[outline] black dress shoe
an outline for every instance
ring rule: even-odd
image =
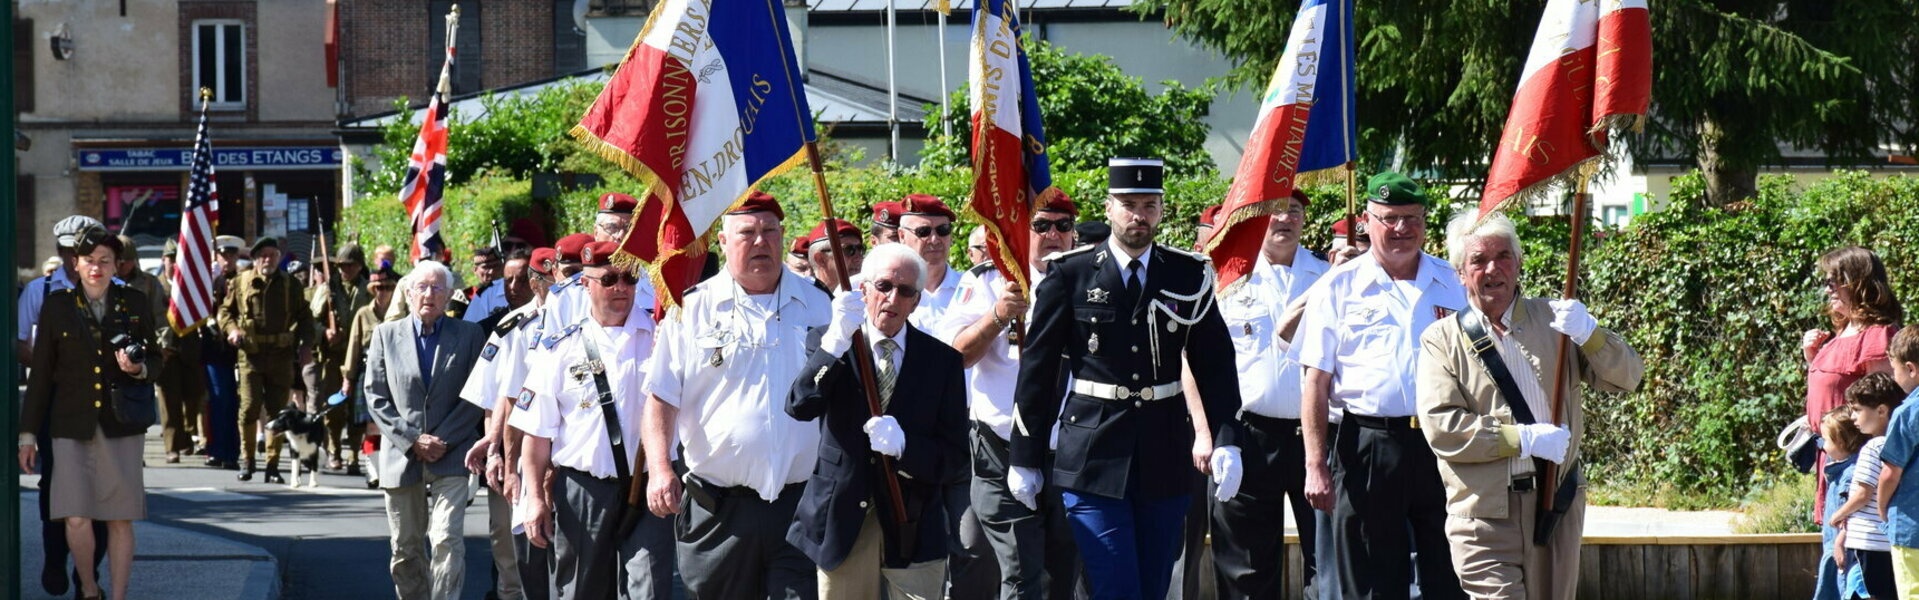
[[[349,476],[361,476],[362,474],[361,468],[359,463],[355,462],[356,463],[349,463],[345,468],[345,474]]]
[[[264,483],[277,484],[284,484],[285,481],[277,469],[268,469],[265,474],[263,480]]]
[[[66,575],[62,570],[65,562],[63,558],[60,564],[49,562],[43,566],[42,579],[43,589],[49,594],[55,596],[64,596],[69,589],[69,581]]]
[[[256,470],[255,465],[252,461],[248,461],[237,476],[238,481],[251,481]]]

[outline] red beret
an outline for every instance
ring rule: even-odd
[[[582,262],[582,251],[585,246],[593,242],[593,237],[589,234],[580,233],[566,236],[562,238],[555,244],[554,249],[557,254],[557,260],[566,263],[577,263]]]
[[[804,257],[807,247],[810,243],[810,236],[803,235],[794,239],[788,252],[795,256]]]
[[[635,210],[638,203],[634,197],[626,194],[615,192],[610,192],[601,196],[599,202],[599,213],[632,214]]]
[[[1059,212],[1070,214],[1076,217],[1078,216],[1077,208],[1073,201],[1063,193],[1054,194],[1050,199],[1045,200],[1037,209],[1038,211]]]
[[[815,226],[804,238],[807,247],[828,239],[826,228],[828,222],[824,221]],[[851,236],[857,238],[861,235],[860,231],[849,222],[839,219],[831,219],[835,230],[840,237]],[[802,247],[800,251],[805,252],[806,247]]]
[[[580,258],[583,266],[596,267],[610,266],[613,256],[619,250],[619,244],[611,241],[603,241],[587,244],[581,250]]]
[[[905,210],[899,201],[884,201],[875,204],[873,208],[873,224],[895,229],[899,227],[899,217]]]
[[[777,219],[784,220],[784,212],[777,199],[770,195],[756,190],[751,192],[739,206],[726,214],[733,215],[740,215],[761,212],[771,212]]]
[[[1219,204],[1214,204],[1203,209],[1199,217],[1199,224],[1205,226],[1216,226],[1217,219],[1220,213],[1223,209],[1223,205]]]
[[[1342,218],[1334,221],[1331,227],[1332,235],[1342,237],[1350,237],[1350,231],[1348,227],[1349,220]]]
[[[944,217],[950,220],[956,220],[956,215],[942,200],[935,196],[924,194],[909,194],[899,202],[903,208],[902,214],[911,215]]]
[[[533,250],[529,259],[529,266],[535,271],[543,275],[551,276],[553,271],[548,262],[557,262],[558,258],[558,254],[552,247],[542,247]]]
[[[1292,192],[1291,197],[1295,200],[1302,206],[1310,206],[1310,197],[1302,190],[1295,188]]]

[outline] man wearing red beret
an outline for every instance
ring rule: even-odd
[[[828,242],[829,237],[826,231],[827,222],[823,221],[806,236],[806,254],[810,269],[821,288],[830,294],[837,293],[839,284]],[[843,220],[833,219],[833,229],[838,240],[837,249],[845,255],[845,264],[849,273],[856,272],[864,258],[866,249],[862,242],[859,230],[850,223]]]
[[[632,221],[638,202],[633,196],[617,192],[610,192],[601,196],[594,226],[593,235],[595,241],[611,241],[617,244],[623,241]]]
[[[873,208],[873,216],[870,231],[873,241],[873,245],[888,243],[896,243],[900,241],[900,218],[904,210],[902,203],[897,201],[884,201],[875,204]]]

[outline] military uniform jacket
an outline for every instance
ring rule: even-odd
[[[824,569],[839,568],[854,546],[870,506],[875,508],[885,544],[884,564],[894,569],[947,556],[945,513],[940,483],[957,479],[970,466],[963,360],[958,352],[916,327],[905,325],[902,359],[891,398],[884,412],[897,421],[905,439],[902,455],[893,461],[911,523],[916,526],[913,549],[903,548],[878,463],[863,425],[871,416],[851,350],[838,357],[819,349],[826,326],[814,328],[809,335],[807,360],[786,401],[786,413],[800,421],[820,420],[819,460],[806,486],[786,539]],[[878,334],[872,326],[861,327],[870,345]]]
[[[363,275],[347,282],[331,281],[323,289],[314,289],[314,297],[310,304],[313,315],[315,332],[314,339],[319,345],[318,359],[325,379],[336,379],[345,372],[344,366],[348,358],[352,326],[359,310],[372,303],[372,295],[366,288],[367,278]],[[330,344],[326,342],[325,331],[329,323],[329,310],[336,330],[336,340]]]
[[[305,302],[302,286],[292,276],[280,271],[265,273],[252,268],[232,279],[229,293],[220,308],[223,331],[238,328],[244,333],[239,350],[246,353],[290,351],[309,340],[312,333],[312,312]]]
[[[1058,447],[1051,480],[1064,489],[1122,499],[1135,492],[1147,500],[1190,493],[1192,423],[1179,393],[1152,399],[1108,400],[1076,393],[1066,396],[1065,374],[1079,381],[1125,386],[1129,389],[1180,382],[1182,355],[1191,355],[1190,364],[1216,446],[1236,445],[1239,426],[1233,416],[1241,406],[1232,340],[1214,303],[1212,269],[1203,257],[1156,244],[1146,258],[1146,280],[1137,303],[1127,304],[1117,251],[1109,242],[1055,254],[1047,277],[1036,287],[1032,318],[1021,358],[1011,459],[1015,467],[1041,468],[1049,448],[1049,431],[1059,424]]]
[[[92,439],[96,424],[110,438],[144,433],[145,427],[129,428],[115,422],[104,408],[114,387],[146,384],[120,369],[109,340],[122,332],[140,341],[148,349],[148,378],[158,374],[153,323],[148,297],[139,291],[121,284],[114,284],[107,290],[105,319],[95,323],[79,288],[54,291],[42,306],[39,323],[41,330],[34,345],[21,415],[21,431],[38,431],[43,422],[52,421],[49,430],[52,437],[83,440]]]

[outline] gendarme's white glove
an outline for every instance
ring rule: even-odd
[[[1007,477],[1008,489],[1015,499],[1030,510],[1037,510],[1037,497],[1043,480],[1041,474],[1037,469],[1022,467],[1010,467]]]
[[[1548,301],[1554,313],[1551,328],[1569,336],[1577,344],[1583,345],[1588,341],[1598,326],[1596,320],[1591,316],[1583,302],[1575,299],[1561,299]]]
[[[1518,425],[1520,444],[1520,458],[1542,458],[1557,464],[1565,460],[1570,440],[1570,431],[1566,428],[1551,424],[1537,423]]]
[[[874,451],[892,457],[897,458],[901,456],[905,442],[904,436],[894,416],[886,416],[870,417],[863,426],[863,430],[868,434],[870,447]]]
[[[1210,460],[1213,481],[1216,485],[1215,499],[1221,502],[1226,502],[1236,497],[1242,484],[1243,470],[1239,448],[1235,446],[1221,446],[1213,450]]]
[[[841,356],[851,348],[853,335],[864,321],[866,306],[857,282],[852,290],[838,292],[831,302],[831,320],[821,340],[822,349],[835,356]]]

